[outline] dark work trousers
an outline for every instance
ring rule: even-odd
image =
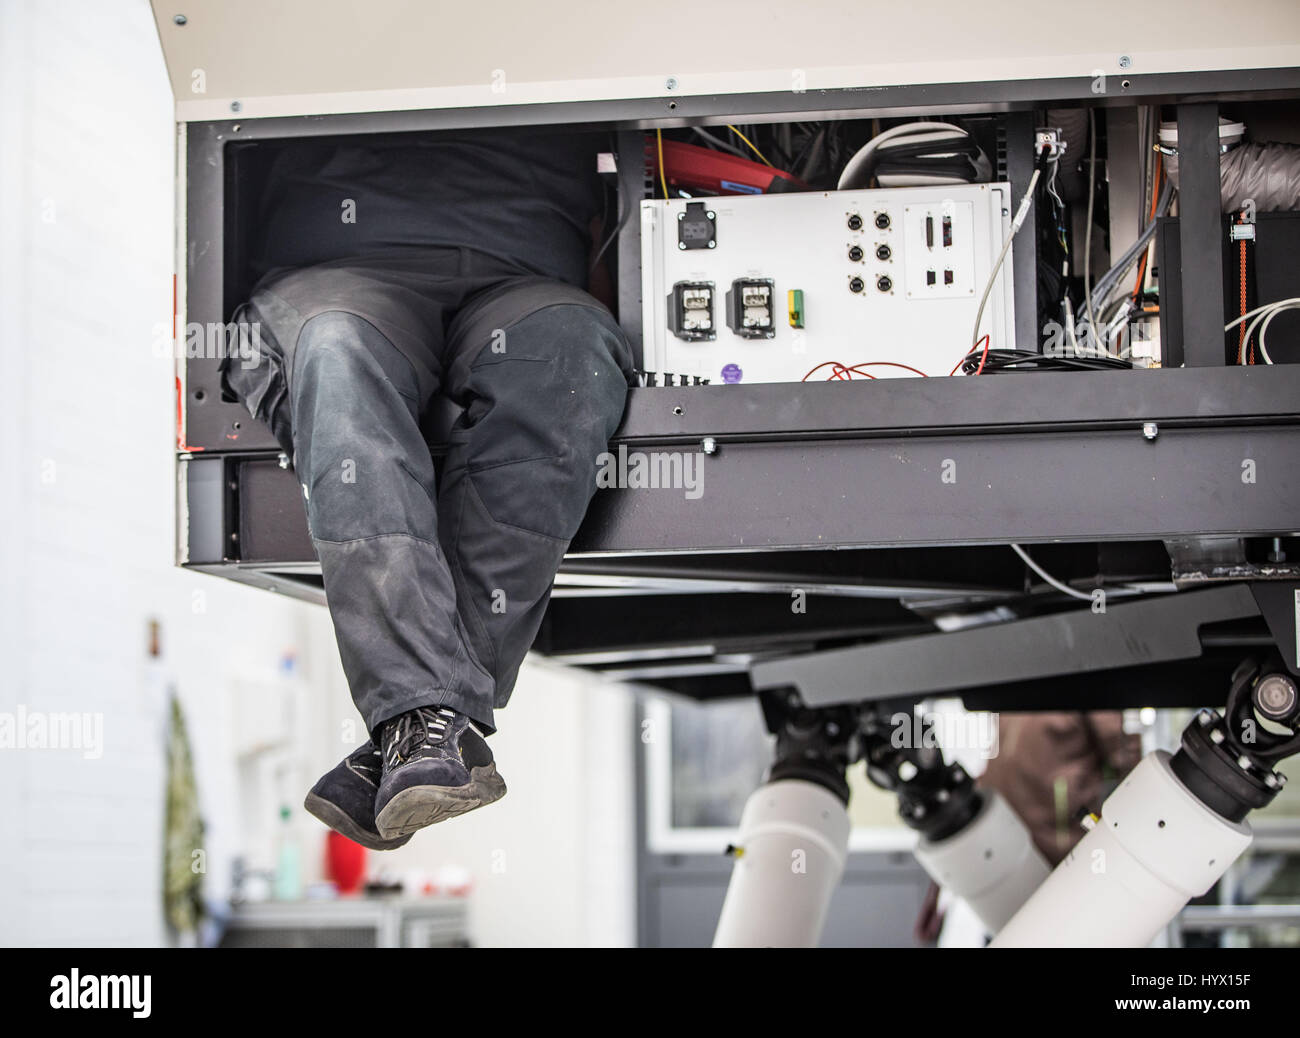
[[[291,449],[345,672],[355,703],[372,735],[385,720],[421,705],[447,705],[494,732],[494,708],[505,706],[546,609],[554,576],[595,492],[598,460],[621,418],[632,373],[631,349],[615,320],[597,300],[566,283],[528,275],[472,250],[441,249],[374,263],[340,261],[267,277],[236,317],[245,327],[258,322],[256,363],[230,357],[223,366],[228,388]],[[422,427],[440,395],[463,409],[452,427],[438,483]]]

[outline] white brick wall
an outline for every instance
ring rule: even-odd
[[[207,821],[211,890],[222,891],[239,837],[225,739],[224,689],[237,671],[267,667],[324,619],[318,610],[173,569],[172,365],[151,350],[154,324],[171,322],[173,155],[170,98],[148,4],[10,0],[0,7],[0,314],[0,383],[5,401],[0,426],[0,566],[5,591],[0,609],[0,710],[103,712],[104,756],[91,760],[74,751],[0,750],[0,943],[151,944],[165,940],[160,898],[165,683],[173,680],[188,712]],[[151,667],[145,657],[148,618],[162,620],[164,661]],[[206,612],[193,612],[193,590],[206,593]],[[234,629],[248,634],[233,645],[227,635]]]
[[[0,944],[140,945],[164,942],[160,897],[165,686],[174,681],[187,711],[208,832],[209,894],[227,890],[230,858],[248,842],[235,791],[229,700],[237,678],[273,676],[282,653],[295,652],[317,710],[303,726],[297,751],[308,782],[342,755],[339,724],[352,714],[325,611],[173,568],[174,404],[171,363],[151,350],[155,325],[171,321],[173,157],[171,102],[151,14],[145,0],[3,0],[0,4],[0,596],[0,710],[102,711],[105,749],[96,761],[72,751],[0,750]],[[619,692],[529,670],[495,744],[513,793],[490,814],[411,842],[396,865],[431,869],[445,861],[461,861],[479,876],[475,936],[490,943],[624,943],[632,929],[629,715]],[[318,874],[322,830],[300,818],[308,876]],[[163,661],[148,664],[144,646],[149,617],[163,621]],[[489,879],[488,853],[506,847],[509,872]],[[194,591],[202,591],[205,609],[196,613]]]

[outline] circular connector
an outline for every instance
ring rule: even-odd
[[[863,259],[864,253],[861,247],[857,245],[852,245],[848,250],[848,259],[853,262],[858,262]]]
[[[861,230],[863,226],[863,220],[859,214],[853,213],[848,216],[847,223],[848,228],[853,231]]]
[[[876,287],[881,293],[886,293],[892,290],[893,284],[892,279],[887,275],[881,275],[877,278]]]
[[[1300,692],[1295,681],[1288,675],[1281,673],[1271,673],[1260,678],[1253,692],[1254,705],[1261,715],[1270,720],[1289,725],[1295,721],[1300,700]]]
[[[875,254],[877,259],[883,262],[891,260],[892,255],[892,251],[889,245],[882,244],[876,247]]]
[[[865,283],[862,278],[854,276],[849,282],[849,288],[851,292],[860,293],[865,289]]]
[[[883,230],[888,229],[892,223],[888,212],[880,212],[875,215],[874,223],[877,228]]]

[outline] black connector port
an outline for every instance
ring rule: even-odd
[[[727,320],[728,327],[738,336],[749,339],[772,338],[775,334],[774,307],[775,293],[773,280],[769,279],[739,279],[733,282],[726,294]]]
[[[714,321],[714,284],[710,282],[677,282],[668,298],[668,329],[679,338],[688,341],[715,340],[716,328]]]

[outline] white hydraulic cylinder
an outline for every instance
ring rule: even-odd
[[[1168,752],[1158,751],[1144,758],[1104,803],[1100,820],[997,935],[992,947],[1147,947],[1191,898],[1205,894],[1245,850],[1253,838],[1249,824],[1226,821],[1194,796],[1173,773]]]
[[[847,854],[850,823],[844,803],[823,786],[800,779],[784,779],[767,783],[750,796],[742,813],[737,856],[715,935],[714,947],[815,947],[819,943],[831,898],[841,879]]]
[[[915,849],[915,856],[933,880],[966,901],[989,932],[996,934],[1047,878],[1051,870],[1022,821],[996,791],[985,789],[983,804],[974,819],[960,831],[938,842],[922,838]]]

